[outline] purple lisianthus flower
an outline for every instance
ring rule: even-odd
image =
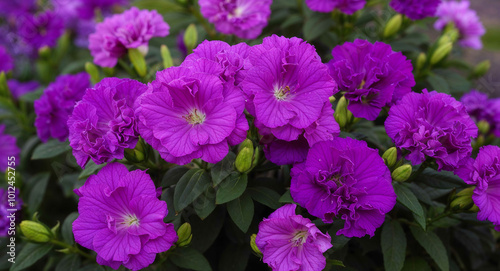
[[[348,237],[362,237],[368,234],[373,237],[376,229],[384,223],[385,214],[392,210],[396,202],[396,195],[393,189],[391,174],[377,150],[369,148],[366,142],[348,138],[336,138],[332,141],[326,141],[318,143],[309,150],[305,162],[294,165],[291,171],[292,180],[290,190],[292,198],[303,207],[307,209],[309,213],[320,218],[327,223],[332,223],[335,218],[345,220],[344,228],[338,231],[337,235],[343,234]]]
[[[473,138],[477,137],[478,129],[474,122],[467,113],[465,107],[459,102],[449,95],[434,91],[429,93],[425,88],[422,93],[409,93],[394,106],[390,109],[388,118],[385,122],[386,132],[398,148],[403,148],[411,152],[405,157],[415,165],[422,163],[427,157],[435,159],[439,167],[439,170],[454,170],[463,164],[465,158],[470,157],[472,150],[471,142]]]
[[[137,143],[139,136],[136,118],[134,112],[138,105],[138,97],[144,93],[147,89],[146,85],[131,79],[105,78],[93,87],[88,89],[80,102],[78,102],[68,120],[70,146],[73,148],[73,153],[79,166],[80,165],[83,169],[90,158],[97,164],[101,164],[116,159],[124,159],[124,150],[128,148],[134,148]]]
[[[47,88],[39,99],[35,101],[34,106],[37,117],[35,121],[35,126],[40,139],[45,142],[51,137],[58,139],[59,141],[63,141],[67,139],[69,133],[67,123],[68,118],[73,111],[75,105],[84,95],[86,88],[90,87],[90,78],[87,73],[83,72],[75,75],[63,75],[56,78],[55,82],[49,84]]]
[[[0,124],[0,154],[1,154],[0,158],[2,159],[0,162],[0,171],[5,172],[9,166],[8,161],[14,160],[16,165],[19,163],[19,158],[20,150],[17,146],[15,137],[5,133],[5,125]],[[12,159],[9,157],[15,157]]]
[[[264,148],[266,156],[269,160],[277,164],[284,164],[302,161],[305,155],[303,150],[321,140],[331,139],[339,133],[340,129],[333,117],[333,110],[328,98],[338,92],[337,85],[329,75],[327,68],[321,61],[313,46],[298,38],[287,38],[274,35],[264,39],[262,44],[251,48],[249,58],[252,67],[248,71],[244,80],[241,85],[247,96],[247,109],[255,118],[255,124],[259,131],[265,138],[265,144],[271,144],[275,141],[274,147]],[[281,141],[291,142],[296,141],[307,142],[307,147],[296,143],[297,149],[293,149],[293,145]],[[273,153],[273,148],[282,154]]]
[[[472,90],[472,91],[462,96],[461,101],[467,110],[468,113],[476,122],[481,121],[486,121],[490,126],[490,130],[496,135],[494,136],[500,137],[500,99],[488,99],[488,95],[480,92],[476,90]]]
[[[83,186],[75,191],[79,198],[78,208],[79,216],[73,223],[73,230],[75,241],[84,247],[93,250],[97,253],[97,263],[118,269],[121,264],[132,270],[139,270],[148,266],[153,263],[157,254],[168,250],[178,239],[173,225],[164,223],[163,219],[168,213],[166,202],[157,198],[155,185],[148,174],[140,170],[129,172],[124,165],[116,163],[107,164],[97,175],[90,176]]]
[[[326,260],[323,253],[332,247],[331,238],[328,233],[325,234],[320,231],[311,220],[295,214],[296,205],[292,204],[287,204],[274,212],[262,221],[259,225],[259,231],[255,240],[257,246],[263,254],[263,262],[267,263],[274,271],[304,270],[311,271],[320,271],[324,269],[326,265]]]
[[[460,34],[459,42],[461,46],[478,50],[482,48],[482,43],[481,38],[485,33],[486,31],[475,10],[470,9],[470,2],[466,0],[460,1],[443,1],[439,6],[436,12],[438,19],[433,26],[438,30],[443,30],[448,24],[452,23],[458,30]]]
[[[391,7],[398,12],[405,15],[413,20],[418,20],[423,19],[427,17],[431,17],[435,16],[436,12],[441,0],[392,0],[390,4]]]
[[[46,11],[37,15],[25,14],[19,17],[17,27],[19,36],[28,44],[34,48],[39,49],[45,46],[52,47],[56,45],[57,41],[64,31],[64,21],[52,11]]]
[[[40,87],[40,84],[36,81],[21,82],[15,79],[10,79],[6,82],[12,95],[15,99],[19,99],[23,95],[36,90],[36,89]]]
[[[390,45],[380,42],[373,44],[365,40],[358,40],[352,42],[347,42],[342,45],[335,47],[332,52],[333,58],[328,64],[330,73],[337,83],[340,90],[346,92],[345,97],[349,102],[348,109],[352,112],[355,117],[371,120],[375,120],[378,116],[382,108],[393,104],[407,93],[411,92],[411,88],[416,84],[412,73],[413,67],[410,61],[401,52],[393,52]]]
[[[342,12],[351,15],[365,6],[367,0],[306,0],[306,4],[311,10],[326,13],[332,12],[334,9],[338,9]]]
[[[9,229],[15,228],[15,224],[18,224],[21,220],[21,207],[23,203],[22,199],[19,196],[19,192],[18,188],[12,186],[6,189],[0,188],[0,237],[7,237],[8,235]],[[9,201],[9,195],[8,191],[13,191],[14,188],[14,201]],[[11,214],[14,213],[15,221],[11,221]],[[10,203],[14,203],[14,206],[10,205]],[[20,162],[16,160],[16,164]]]
[[[133,6],[132,8],[122,13],[106,18],[103,22],[96,25],[96,32],[89,36],[89,48],[96,64],[105,67],[114,67],[120,57],[126,54],[128,49],[137,48],[142,52],[147,52],[149,40],[154,37],[163,37],[169,35],[169,25],[164,21],[162,16],[155,11],[141,10]]]
[[[271,8],[272,0],[198,0],[203,16],[208,19],[209,22],[215,25],[216,30],[224,34],[233,34],[241,38],[248,39],[254,39],[260,35],[263,29],[268,23],[271,12]]]
[[[13,59],[7,51],[6,48],[0,45],[0,72],[8,72],[14,68],[14,61]]]
[[[157,73],[156,80],[149,85],[149,90],[140,100],[141,105],[137,111],[140,121],[139,127],[141,136],[160,153],[163,159],[169,162],[179,164],[187,164],[193,159],[199,158],[210,163],[216,163],[222,160],[227,154],[229,150],[229,145],[237,144],[242,141],[241,132],[248,130],[248,124],[245,117],[241,118],[245,103],[238,101],[237,88],[225,89],[224,82],[217,76],[206,72],[210,70],[220,70],[215,73],[220,75],[222,68],[218,62],[201,59],[198,64],[189,67],[173,67]]]
[[[469,158],[463,167],[454,172],[463,179],[468,184],[476,186],[472,196],[473,201],[479,209],[477,218],[480,220],[490,220],[495,226],[495,230],[500,231],[500,209],[498,208],[500,205],[500,148],[497,146],[485,146],[480,149],[476,159]]]

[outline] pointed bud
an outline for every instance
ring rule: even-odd
[[[454,198],[450,204],[450,207],[455,210],[467,210],[473,208],[474,204],[472,197],[475,187],[471,187],[464,189],[455,195]]]
[[[251,169],[252,165],[254,151],[253,148],[245,147],[241,149],[236,158],[235,162],[235,166],[238,171],[242,173],[244,173]]]
[[[140,163],[147,160],[149,158],[148,155],[148,151],[147,146],[143,139],[141,138],[137,143],[134,149],[125,149],[124,155],[127,160],[134,163]]]
[[[453,43],[449,41],[439,46],[433,54],[430,61],[431,65],[434,65],[438,63],[448,56],[451,51],[453,47]]]
[[[256,234],[252,234],[250,238],[250,245],[253,251],[258,255],[262,257],[263,254],[262,253],[258,247],[257,246],[255,241],[256,239]]]
[[[144,56],[138,48],[131,48],[129,49],[128,50],[128,54],[129,58],[138,74],[141,77],[145,77],[147,73],[147,68]]]
[[[198,35],[196,27],[194,24],[190,24],[186,30],[184,34],[183,40],[188,51],[188,53],[191,53],[194,48],[196,47],[197,43]]]
[[[403,20],[403,16],[401,14],[397,14],[390,19],[386,25],[384,30],[383,37],[386,38],[391,36],[397,33],[401,28]]]
[[[388,167],[391,167],[395,165],[397,161],[397,148],[395,147],[391,147],[385,152],[384,153],[382,157]]]
[[[330,96],[329,99],[330,103],[334,103],[336,100],[337,99],[333,96]]]
[[[51,50],[50,47],[46,46],[41,47],[38,51],[39,57],[39,58],[44,59],[49,59],[51,54]]]
[[[489,60],[485,60],[477,65],[474,69],[473,74],[474,77],[479,78],[487,74],[491,67],[491,63]]]
[[[251,140],[247,138],[247,139],[244,140],[240,145],[238,149],[241,150],[245,148],[248,148],[253,149],[253,144],[252,140]]]
[[[346,126],[348,121],[348,117],[347,115],[348,111],[347,107],[348,103],[345,97],[343,95],[338,101],[336,109],[334,113],[334,117],[336,121],[339,125],[342,128]]]
[[[53,233],[47,227],[40,223],[33,221],[25,220],[20,223],[20,228],[25,237],[30,241],[43,243],[48,242],[54,237]]]
[[[192,239],[191,226],[190,224],[186,222],[187,223],[182,224],[177,231],[178,239],[179,240],[175,243],[180,247],[181,247],[189,245]]]
[[[94,84],[98,83],[100,81],[100,77],[98,68],[92,63],[90,62],[86,62],[85,66],[85,70],[89,75],[91,79],[91,82]]]
[[[427,60],[427,55],[425,53],[421,52],[418,57],[417,60],[416,68],[417,70],[421,70],[425,65]]]
[[[478,131],[479,129],[480,133],[484,134],[488,134],[490,130],[490,125],[486,120],[482,120],[477,123]]]
[[[403,182],[407,180],[408,180],[412,173],[412,166],[408,164],[407,164],[399,167],[394,170],[391,175],[393,180],[399,182]]]
[[[169,50],[167,46],[165,45],[161,45],[161,54],[163,62],[163,65],[165,69],[169,68],[173,66],[173,61]]]

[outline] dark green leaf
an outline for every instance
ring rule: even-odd
[[[81,262],[80,257],[76,254],[71,254],[64,256],[61,261],[57,264],[56,269],[55,271],[74,271],[78,270],[81,264]]]
[[[200,219],[204,219],[210,215],[216,207],[215,199],[216,197],[216,192],[214,188],[210,186],[211,187],[208,187],[206,191],[199,196],[192,204],[195,211],[200,218]]]
[[[406,258],[405,264],[402,270],[403,271],[432,271],[431,267],[429,265],[426,260],[420,257],[411,257],[407,259]]]
[[[74,213],[69,214],[64,221],[61,228],[61,234],[64,241],[69,244],[74,244],[74,238],[72,230],[72,223],[77,219],[78,215],[78,213],[76,212],[72,212]]]
[[[165,188],[170,186],[176,184],[181,178],[189,169],[183,166],[177,166],[168,170],[166,174],[162,177],[161,187]]]
[[[211,169],[211,174],[213,185],[216,186],[221,182],[227,177],[230,175],[233,170],[233,166],[236,158],[236,156],[233,152],[229,152],[227,156],[221,161],[214,165]]]
[[[172,222],[177,216],[174,206],[173,199],[174,201],[174,189],[176,188],[171,187],[170,188],[164,189],[164,190],[161,196],[161,200],[165,201],[167,203],[168,213],[164,220],[167,222]]]
[[[39,206],[41,203],[45,194],[46,188],[50,177],[50,173],[43,173],[35,175],[31,181],[34,185],[30,192],[28,200],[28,211],[31,215],[32,214],[38,210]]]
[[[419,227],[414,226],[410,226],[411,231],[413,235],[417,241],[427,252],[433,260],[434,260],[441,270],[445,271],[449,271],[449,262],[447,252],[445,247],[442,242],[439,238],[434,232],[428,231],[427,232],[423,230]]]
[[[222,253],[219,263],[219,271],[245,271],[246,269],[248,260],[251,253],[249,249],[249,246],[245,245],[241,245],[230,244],[226,248]]]
[[[395,191],[397,195],[397,201],[412,211],[416,216],[421,217],[416,221],[425,229],[426,226],[425,221],[425,216],[424,211],[420,203],[417,198],[409,188],[403,183],[396,183],[393,185]]]
[[[404,231],[399,222],[392,220],[394,221],[387,221],[384,225],[382,229],[381,238],[381,244],[384,260],[385,270],[390,271],[397,271],[401,270],[404,264],[406,255],[406,237]]]
[[[63,191],[65,197],[71,197],[74,193],[73,191],[75,187],[75,183],[78,179],[79,174],[77,173],[73,173],[75,174],[66,174],[59,178],[59,184],[61,188]]]
[[[216,196],[216,204],[222,204],[231,201],[241,196],[245,190],[248,182],[248,178],[246,174],[242,174],[235,172],[233,172],[225,179],[221,182],[218,188]]]
[[[245,233],[246,233],[251,223],[253,217],[254,211],[254,205],[250,195],[245,193],[241,197],[236,199],[232,201],[227,204],[227,209],[230,216],[235,224]]]
[[[447,81],[441,76],[437,74],[433,73],[427,77],[427,80],[433,89],[431,90],[435,90],[439,92],[446,93],[450,94],[450,87]]]
[[[269,188],[260,186],[258,187],[252,187],[248,189],[248,192],[252,198],[256,201],[273,209],[277,209],[281,207],[281,205],[279,202],[281,196],[275,191]]]
[[[85,169],[81,172],[78,178],[80,179],[84,179],[90,176],[91,175],[95,174],[102,168],[106,165],[106,163],[100,164],[99,165],[95,164],[92,160],[88,160],[90,161],[85,165]]]
[[[219,207],[214,210],[208,217],[203,220],[200,219],[196,216],[190,216],[190,223],[192,227],[192,232],[193,238],[190,246],[196,249],[201,252],[205,251],[212,245],[219,235],[224,224],[226,216],[226,212],[225,208]]]
[[[289,190],[288,190],[279,198],[279,202],[282,203],[294,203],[293,199],[292,198]]]
[[[282,28],[286,28],[293,25],[301,23],[303,19],[299,14],[294,14],[290,15],[286,18],[281,25]]]
[[[179,248],[174,250],[172,254],[169,258],[176,266],[183,268],[199,271],[205,271],[212,270],[209,263],[206,259],[201,253],[194,249],[189,247],[185,247],[183,248]]]
[[[55,139],[52,139],[47,142],[42,144],[41,144],[35,149],[31,158],[33,160],[41,159],[45,159],[55,157],[67,151],[71,150],[71,148],[66,140],[66,142],[61,142]]]
[[[197,198],[211,185],[210,181],[210,177],[205,170],[201,169],[191,169],[181,178],[175,188],[174,197],[174,202],[175,210],[178,212],[182,210],[190,204]]]
[[[455,175],[451,172],[443,171],[439,172],[435,170],[430,168],[426,168],[420,175],[418,179],[419,181],[428,185],[432,187],[446,189],[451,189],[459,187],[467,187],[467,184],[460,178]]]
[[[331,20],[330,15],[326,14],[314,13],[313,16],[308,18],[303,26],[303,30],[304,38],[309,41],[311,41],[317,38],[323,34],[328,31],[333,24],[333,20]]]
[[[27,243],[19,253],[15,260],[15,263],[11,265],[10,271],[18,271],[22,270],[31,266],[36,262],[47,254],[53,249],[53,245],[49,243],[40,244],[34,243]]]

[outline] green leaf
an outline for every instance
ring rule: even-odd
[[[190,216],[190,223],[192,227],[192,233],[193,237],[190,246],[201,252],[208,250],[212,245],[220,234],[226,220],[226,212],[225,208],[218,207],[206,218],[202,220],[196,216]]]
[[[74,238],[72,230],[72,223],[77,219],[78,215],[78,213],[76,212],[72,212],[74,213],[69,214],[64,221],[61,228],[61,234],[64,241],[69,244],[74,244]]]
[[[189,169],[183,166],[177,166],[168,170],[166,174],[162,177],[161,187],[165,188],[173,185],[176,184]]]
[[[384,260],[385,270],[390,271],[400,271],[404,265],[406,254],[406,244],[407,246],[406,237],[404,231],[399,222],[393,220],[385,223],[382,229],[381,238],[381,244]]]
[[[403,271],[432,271],[432,269],[429,265],[426,260],[420,257],[411,257],[407,259],[406,258],[405,264],[402,270]]]
[[[15,263],[11,265],[10,271],[18,271],[23,270],[31,266],[51,251],[54,246],[50,243],[45,243],[41,244],[33,243],[27,243],[19,253],[15,260]]]
[[[292,200],[291,194],[289,190],[288,190],[279,198],[279,202],[282,203],[294,203],[293,198]]]
[[[99,165],[95,164],[92,160],[89,160],[85,166],[85,167],[78,177],[78,179],[85,179],[89,177],[91,175],[95,174],[102,168],[106,165],[106,163],[100,164]]]
[[[449,262],[446,249],[442,242],[439,238],[434,232],[428,231],[427,232],[423,230],[419,227],[414,226],[410,226],[410,230],[417,241],[427,252],[433,260],[434,260],[441,270],[445,271],[449,271]]]
[[[394,183],[394,189],[397,195],[397,201],[412,211],[417,219],[416,220],[424,230],[426,226],[425,218],[425,214],[423,209],[420,203],[417,198],[409,188],[403,183]]]
[[[303,30],[304,38],[309,41],[311,41],[319,37],[330,29],[334,22],[331,19],[329,14],[326,14],[314,13],[313,16],[308,18],[303,26]]]
[[[32,181],[30,182],[34,183],[34,185],[31,190],[29,195],[28,202],[28,212],[31,214],[35,213],[38,209],[42,201],[45,194],[46,188],[50,177],[50,173],[41,173],[34,176]]]
[[[182,268],[200,271],[212,270],[209,263],[205,257],[201,253],[194,249],[187,247],[179,248],[174,250],[169,258],[175,265]]]
[[[256,201],[273,209],[277,209],[281,207],[281,205],[279,201],[281,196],[275,191],[269,188],[261,186],[257,187],[252,187],[248,189],[248,192],[252,198]]]
[[[236,156],[233,152],[229,152],[227,156],[221,161],[214,165],[211,169],[211,174],[212,180],[214,187],[218,185],[221,182],[227,177],[230,175],[233,170],[234,164],[236,157]]]
[[[246,174],[242,174],[234,172],[228,177],[219,185],[216,196],[216,204],[222,204],[231,201],[241,196],[244,192],[247,186],[248,178]]]
[[[290,26],[292,26],[301,23],[303,19],[299,14],[293,14],[291,15],[290,15],[285,19],[281,25],[281,28],[286,28]]]
[[[219,269],[217,270],[224,271],[245,271],[247,266],[248,260],[251,253],[248,245],[243,245],[229,244],[222,253],[219,263]]]
[[[175,188],[174,195],[174,203],[175,209],[178,213],[185,208],[190,204],[204,192],[211,184],[210,180],[210,176],[202,169],[190,169],[179,181]]]
[[[450,87],[447,81],[441,76],[437,74],[433,73],[427,77],[428,84],[429,83],[433,89],[439,92],[448,93],[449,95],[450,91]]]
[[[202,220],[206,218],[213,212],[216,207],[215,199],[216,197],[216,192],[214,188],[210,186],[211,187],[208,187],[206,191],[199,196],[192,204],[194,209],[197,214]]]
[[[418,181],[424,183],[429,186],[436,188],[449,189],[453,189],[459,187],[468,187],[468,185],[460,178],[455,175],[451,172],[443,171],[439,172],[435,170],[430,168],[426,168],[421,174]]]
[[[74,271],[78,270],[81,264],[81,262],[80,257],[76,254],[70,254],[65,256],[64,256],[61,261],[57,264],[55,271]]]
[[[247,232],[252,220],[254,212],[254,205],[252,200],[249,194],[244,194],[239,198],[235,199],[227,204],[227,209],[230,216],[235,224],[245,233]]]
[[[52,158],[57,156],[67,151],[71,150],[71,148],[68,143],[67,141],[63,142],[61,142],[55,139],[52,139],[47,142],[36,147],[31,158],[32,160],[43,159]]]
[[[142,77],[146,76],[147,72],[147,68],[144,56],[143,55],[137,48],[129,48],[128,51],[128,56],[139,76]]]

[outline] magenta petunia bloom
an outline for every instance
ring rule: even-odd
[[[20,161],[19,159],[20,149],[17,147],[16,142],[17,141],[15,137],[5,133],[5,125],[1,124],[0,125],[0,159],[1,157],[0,166],[0,171],[5,172],[8,167],[8,162],[13,159],[7,159],[12,156],[15,157],[15,164],[18,165]]]
[[[386,132],[398,148],[403,148],[411,152],[405,157],[415,165],[422,163],[427,157],[435,159],[439,167],[439,170],[447,170],[451,171],[457,168],[463,163],[465,158],[470,157],[472,150],[471,142],[473,138],[477,137],[478,131],[477,126],[467,113],[465,107],[459,102],[449,95],[434,91],[429,93],[425,88],[422,93],[410,93],[389,110],[389,116],[385,122]]]
[[[468,114],[476,121],[485,121],[489,123],[490,127],[490,131],[496,135],[494,136],[500,137],[500,99],[488,99],[488,95],[480,92],[476,90],[472,90],[472,91],[462,96],[461,101],[467,110]]]
[[[11,201],[9,201],[9,194],[7,189],[1,188],[0,189],[0,237],[7,237],[9,232],[11,227],[10,222],[11,224],[10,217],[13,212],[15,215],[15,224],[18,224],[21,220],[22,213],[21,208],[23,202],[19,195],[19,188],[13,187],[8,189],[15,189],[14,196],[15,200],[14,202],[15,206],[10,206]],[[16,160],[16,164],[19,163],[19,160]]]
[[[0,72],[8,72],[14,68],[14,61],[13,59],[7,51],[6,48],[0,45]]]
[[[296,205],[291,204],[287,204],[274,212],[262,221],[259,225],[259,230],[255,241],[258,248],[263,254],[263,262],[267,263],[274,271],[286,271],[295,270],[320,271],[324,269],[326,265],[326,260],[323,253],[332,247],[331,238],[328,233],[325,234],[320,231],[311,220],[295,214]]]
[[[271,12],[271,8],[272,0],[198,0],[203,16],[208,19],[209,22],[214,24],[217,31],[226,34],[233,34],[241,38],[248,39],[255,39],[261,34],[262,30],[268,23]]]
[[[157,73],[156,80],[149,85],[149,90],[141,99],[140,106],[136,113],[140,119],[139,127],[141,136],[160,153],[163,159],[169,162],[179,164],[187,164],[193,159],[199,158],[210,163],[216,163],[224,158],[229,150],[229,145],[239,144],[245,137],[241,137],[241,132],[245,133],[248,128],[247,120],[241,113],[244,109],[244,101],[235,102],[239,90],[234,88],[228,89],[224,87],[224,82],[217,76],[206,72],[210,70],[222,70],[221,66],[214,61],[208,61],[202,58],[198,65],[187,67],[173,67]]]
[[[427,17],[434,17],[436,13],[438,7],[442,0],[393,0],[389,3],[391,7],[398,12],[405,15],[413,20],[418,20],[423,19]]]
[[[413,67],[410,61],[401,52],[393,52],[390,45],[380,42],[373,44],[365,40],[357,40],[353,42],[347,42],[342,45],[335,47],[332,52],[333,58],[328,64],[330,73],[337,83],[340,90],[346,92],[345,97],[349,102],[348,109],[352,112],[355,117],[371,120],[375,120],[383,107],[391,105],[408,93],[415,84],[414,77],[412,73]]]
[[[472,198],[479,210],[477,218],[480,220],[488,220],[494,223],[496,231],[500,231],[500,155],[500,148],[497,146],[483,146],[480,150],[476,159],[469,158],[467,163],[463,167],[456,171],[457,176],[458,175],[468,184],[476,186],[474,190]]]
[[[107,164],[97,175],[90,176],[83,186],[75,191],[79,198],[78,208],[79,216],[73,223],[73,230],[75,241],[84,247],[93,250],[97,253],[97,263],[117,269],[122,265],[132,270],[139,270],[148,266],[153,263],[157,254],[168,250],[178,239],[173,224],[166,224],[163,220],[168,213],[166,202],[157,199],[155,185],[148,174],[140,170],[129,172],[124,165],[116,163]]]
[[[332,141],[326,141],[318,143],[309,150],[305,162],[294,165],[291,171],[292,180],[290,190],[292,198],[303,207],[307,209],[309,213],[320,218],[326,223],[332,223],[336,217],[345,221],[344,228],[338,231],[337,235],[342,234],[348,237],[362,237],[366,235],[374,236],[375,230],[383,224],[385,218],[385,214],[392,210],[396,202],[396,195],[393,189],[391,174],[377,150],[369,148],[366,142],[348,138],[336,138]]]
[[[302,161],[305,155],[303,147],[297,145],[298,149],[294,150],[293,145],[281,141],[291,142],[305,139],[308,145],[311,146],[321,140],[331,139],[339,133],[340,129],[333,117],[333,110],[328,98],[338,92],[337,86],[329,74],[327,68],[321,61],[313,46],[298,38],[287,38],[274,35],[264,39],[262,44],[252,47],[249,57],[252,66],[248,71],[244,80],[240,85],[248,97],[247,109],[255,118],[255,124],[261,134],[265,136],[265,144],[271,144],[275,139],[280,140],[274,147],[264,148],[266,156],[269,160],[277,164],[284,164]],[[273,149],[278,149],[280,154],[273,153]],[[290,155],[281,155],[287,153]]]
[[[18,35],[28,44],[35,49],[39,49],[45,46],[52,47],[56,45],[57,41],[64,31],[64,21],[52,11],[46,11],[37,15],[24,14],[18,17],[17,24]]]
[[[134,148],[138,140],[139,136],[137,125],[137,119],[134,112],[138,105],[138,97],[144,93],[147,89],[146,85],[131,79],[105,78],[93,87],[88,89],[80,102],[76,105],[72,114],[68,120],[70,146],[73,148],[73,154],[79,164],[83,169],[90,158],[97,164],[101,164],[116,159],[124,159],[124,150],[128,148]]]
[[[35,121],[35,126],[40,139],[45,142],[51,137],[58,139],[60,141],[64,141],[68,136],[68,130],[67,121],[73,110],[75,105],[84,95],[86,88],[90,87],[90,78],[87,73],[83,72],[75,75],[63,75],[58,77],[54,82],[50,84],[39,99],[35,101],[34,106],[37,117]]]
[[[470,9],[470,2],[466,0],[459,1],[443,1],[439,6],[436,13],[438,19],[433,26],[438,30],[443,30],[448,24],[452,23],[458,30],[460,34],[459,42],[461,46],[478,50],[482,48],[482,43],[481,38],[486,32],[486,31],[475,10]]]
[[[15,99],[19,99],[23,95],[36,90],[36,89],[40,87],[40,85],[37,81],[33,81],[21,82],[15,79],[10,79],[6,82],[12,95]]]
[[[103,67],[113,67],[117,64],[118,59],[126,54],[128,49],[137,48],[142,52],[147,52],[149,40],[154,37],[163,37],[169,35],[169,25],[164,21],[162,16],[155,11],[141,10],[133,6],[132,8],[120,14],[106,18],[103,22],[96,25],[96,32],[89,36],[89,49],[94,59],[94,63]]]
[[[342,12],[351,15],[365,6],[367,0],[306,0],[306,4],[311,10],[326,13],[332,12],[334,9],[338,9]]]

